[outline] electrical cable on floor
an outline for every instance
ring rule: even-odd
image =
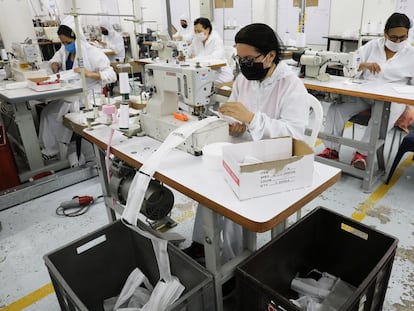
[[[56,210],[56,214],[60,216],[73,217],[81,216],[87,212],[92,204],[96,202],[99,198],[103,198],[103,195],[100,195],[95,198],[91,196],[74,196],[71,201],[66,201],[62,202],[58,208]]]

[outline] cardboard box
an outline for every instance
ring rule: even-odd
[[[314,154],[312,149],[303,141],[297,140],[290,137],[281,137],[277,138],[236,144],[223,147],[223,163],[225,179],[231,187],[240,200],[292,190],[310,186],[312,183],[314,164]]]

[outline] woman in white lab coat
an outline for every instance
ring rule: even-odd
[[[284,63],[280,62],[281,53],[279,40],[275,32],[267,25],[258,23],[245,26],[235,36],[237,59],[242,73],[235,80],[229,102],[223,103],[219,109],[221,113],[233,117],[241,122],[229,124],[230,135],[245,135],[252,140],[258,140],[287,135],[299,139],[303,139],[309,116],[309,95],[303,84],[293,71]],[[227,219],[223,219],[223,238],[222,257],[225,262],[242,252],[242,227]],[[191,256],[195,257],[203,251],[202,245],[204,241],[200,211],[198,210],[196,216],[193,234],[193,244],[185,251]]]
[[[62,71],[73,69],[75,75],[80,73],[80,69],[78,65],[77,50],[82,49],[83,62],[85,70],[86,84],[88,91],[102,92],[102,86],[116,81],[116,75],[106,55],[98,48],[91,46],[86,40],[82,32],[79,35],[81,42],[81,47],[76,42],[76,38],[74,20],[73,16],[68,16],[63,21],[58,30],[58,34],[62,44],[60,48],[49,62],[51,70],[55,73]],[[66,158],[67,148],[72,135],[72,131],[65,127],[62,122],[62,118],[66,113],[77,110],[82,104],[82,97],[78,95],[68,97],[64,99],[50,102],[41,112],[39,131],[39,138],[43,153],[45,157],[51,157],[60,153],[60,159]]]
[[[125,48],[124,41],[122,37],[119,33],[114,30],[112,24],[107,20],[103,20],[100,24],[101,34],[102,32],[102,37],[101,41],[98,41],[102,48],[108,49],[113,52],[104,53],[109,57],[110,62],[119,62],[123,63],[125,59]]]
[[[216,74],[215,82],[222,83],[233,81],[233,74],[231,69],[226,60],[223,42],[217,32],[213,30],[209,19],[200,17],[194,21],[194,36],[191,44],[189,48],[189,52],[190,58],[194,58],[202,60],[215,60],[219,59],[225,61],[226,65],[216,70],[214,70]]]
[[[389,82],[397,82],[407,84],[414,76],[414,49],[408,42],[408,32],[412,25],[410,20],[405,14],[397,13],[393,13],[388,19],[385,25],[384,33],[384,37],[372,40],[360,48],[361,63],[359,67],[360,74],[360,78],[366,80],[377,80],[382,83]],[[328,110],[324,132],[340,136],[343,134],[345,124],[353,116],[371,107],[373,100],[354,97],[344,96],[341,101],[331,104]],[[340,144],[328,141],[323,141],[326,149],[317,156],[339,161],[339,154]],[[405,110],[405,105],[402,104],[392,103],[390,109],[390,115],[388,125],[388,130],[392,128],[397,120]],[[350,164],[359,169],[365,169],[367,164],[367,158],[366,151],[362,150],[357,150]],[[370,136],[371,124],[372,120],[370,120],[360,141],[369,142]]]

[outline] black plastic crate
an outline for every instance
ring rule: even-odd
[[[239,265],[236,270],[236,290],[238,302],[238,310],[269,310],[302,310],[293,304],[288,299],[298,299],[297,293],[290,289],[291,280],[298,274],[304,275],[315,268],[322,272],[327,272],[340,278],[356,288],[355,292],[347,300],[339,310],[371,311],[382,310],[385,295],[398,242],[396,238],[380,232],[360,223],[324,208],[319,207],[304,217],[262,248],[255,252]],[[272,300],[275,306],[273,309],[268,305]]]
[[[62,310],[103,310],[103,300],[119,294],[127,278],[134,268],[138,267],[148,278],[154,286],[159,279],[159,272],[151,241],[130,229],[119,221],[117,221],[54,251],[45,255],[44,260],[49,272],[60,306]],[[213,278],[209,272],[186,255],[174,245],[168,244],[168,251],[172,276],[177,276],[186,288],[180,298],[166,310],[186,310],[190,311],[207,310],[215,310],[215,299]],[[79,247],[88,249],[78,254]]]

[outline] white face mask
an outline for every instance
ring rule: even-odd
[[[397,52],[403,49],[407,43],[407,40],[402,41],[397,43],[398,42],[394,42],[388,39],[386,39],[385,44],[386,47],[393,52]]]
[[[197,33],[195,36],[198,40],[203,41],[206,39],[206,36],[204,32],[199,32],[201,33]]]

